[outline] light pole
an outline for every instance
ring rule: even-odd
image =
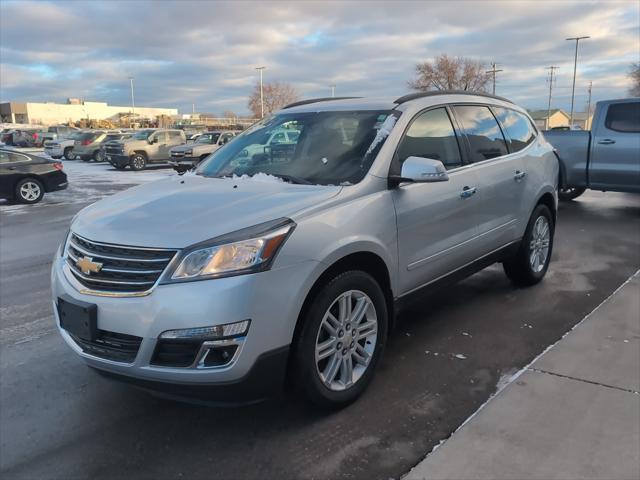
[[[497,65],[496,62],[492,63],[492,70],[486,71],[487,74],[492,74],[493,84],[493,95],[495,95],[496,91],[496,73],[504,71],[501,69],[496,69]]]
[[[134,92],[134,77],[129,77],[130,82],[131,98],[132,111],[131,120],[134,120],[135,114]]]
[[[333,99],[335,96],[335,89],[336,85],[335,84],[331,84],[333,85],[330,85],[331,89],[331,95]]]
[[[264,118],[264,107],[263,86],[263,71],[266,67],[262,66],[260,67],[256,67],[256,68],[260,73],[260,93],[261,113],[261,118]]]
[[[574,101],[575,90],[576,74],[577,66],[578,44],[580,40],[590,38],[590,36],[583,36],[577,37],[566,38],[567,41],[571,41],[575,40],[575,47],[574,68],[573,81],[571,103],[570,121],[569,123],[570,129],[573,125]]]
[[[546,68],[549,69],[549,90],[548,103],[547,116],[545,126],[545,130],[549,130],[550,115],[551,107],[552,91],[554,75],[554,71],[560,67],[554,66],[550,66]]]

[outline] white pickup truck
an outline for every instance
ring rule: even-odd
[[[640,193],[640,98],[600,101],[596,105],[591,131],[544,131],[544,136],[554,147],[560,161],[560,175],[559,196],[561,200],[573,200],[589,189],[607,191]]]
[[[64,156],[65,159],[70,160],[75,160],[77,156],[74,150],[75,140],[78,140],[83,133],[80,129],[71,133],[66,137],[61,137],[54,140],[48,140],[44,142],[44,152],[55,159],[59,159]]]

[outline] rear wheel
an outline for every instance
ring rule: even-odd
[[[575,199],[582,195],[586,190],[586,188],[572,187],[568,187],[559,189],[558,195],[559,199],[563,201],[570,201]]]
[[[540,204],[535,209],[530,219],[517,253],[511,258],[503,262],[504,271],[510,280],[515,284],[521,286],[529,286],[538,283],[546,274],[552,254],[554,231],[554,223],[552,213],[546,205]]]
[[[16,198],[20,203],[29,204],[33,204],[38,202],[44,197],[44,188],[41,182],[34,178],[27,178],[19,181],[16,187]]]
[[[64,153],[63,154],[66,160],[74,160],[76,159],[76,155],[73,150],[73,147],[68,147],[64,149]]]
[[[100,150],[96,150],[93,154],[93,156],[92,157],[95,162],[101,162],[104,160],[104,156],[102,151]]]
[[[293,363],[292,367],[295,383],[311,402],[325,408],[341,408],[356,400],[366,388],[373,377],[375,369],[384,349],[387,335],[388,315],[384,293],[373,277],[363,271],[349,271],[336,276],[317,292],[302,319],[303,324],[294,346]]]
[[[147,160],[145,155],[141,153],[136,153],[131,156],[129,166],[130,164],[131,169],[135,171],[139,171],[144,169],[146,165],[146,160]]]

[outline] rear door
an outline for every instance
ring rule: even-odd
[[[474,259],[474,238],[477,233],[477,200],[472,192],[478,182],[473,169],[463,165],[463,157],[458,136],[454,128],[447,107],[437,107],[420,113],[413,119],[398,146],[392,169],[400,172],[402,163],[410,156],[415,156],[440,160],[449,171],[449,180],[444,182],[403,184],[391,192],[397,215],[399,275],[401,293],[406,293],[432,281],[465,265]]]
[[[453,110],[466,140],[470,160],[473,165],[473,170],[477,176],[477,201],[479,206],[477,215],[478,239],[474,243],[477,248],[476,255],[481,256],[495,250],[516,239],[518,230],[520,207],[523,201],[525,176],[520,154],[509,154],[506,140],[499,124],[489,107],[485,105],[454,105]]]
[[[593,133],[591,157],[589,165],[589,187],[595,189],[640,192],[640,102],[634,101],[621,103],[610,103],[597,121],[596,129]],[[600,119],[604,117],[604,122]]]
[[[155,147],[153,154],[153,160],[160,161],[164,160],[169,159],[170,155],[170,146],[168,143],[168,135],[166,131],[159,131],[154,133],[156,140],[156,142],[151,146]]]

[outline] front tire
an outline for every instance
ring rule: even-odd
[[[44,197],[44,186],[40,181],[34,178],[26,178],[19,181],[16,186],[15,193],[15,197],[18,202],[25,204],[34,204],[39,202]]]
[[[295,342],[292,358],[292,370],[295,384],[311,402],[323,408],[334,409],[341,408],[355,401],[364,391],[372,379],[378,362],[382,355],[386,343],[388,323],[388,314],[385,296],[380,286],[373,277],[362,271],[348,271],[338,275],[328,282],[317,292],[300,320],[303,324]]]
[[[559,189],[558,195],[559,199],[563,201],[571,201],[580,196],[586,191],[586,188],[574,187],[567,187]]]
[[[553,217],[549,208],[545,205],[539,204],[533,211],[523,238],[516,254],[503,262],[504,271],[509,279],[517,286],[530,286],[539,283],[547,272],[552,253],[555,226]]]
[[[130,168],[135,171],[139,171],[143,170],[146,166],[146,162],[147,160],[145,155],[141,153],[136,153],[131,156],[130,161]]]
[[[65,159],[70,160],[75,160],[77,157],[73,150],[73,147],[68,147],[64,149],[64,154]]]

